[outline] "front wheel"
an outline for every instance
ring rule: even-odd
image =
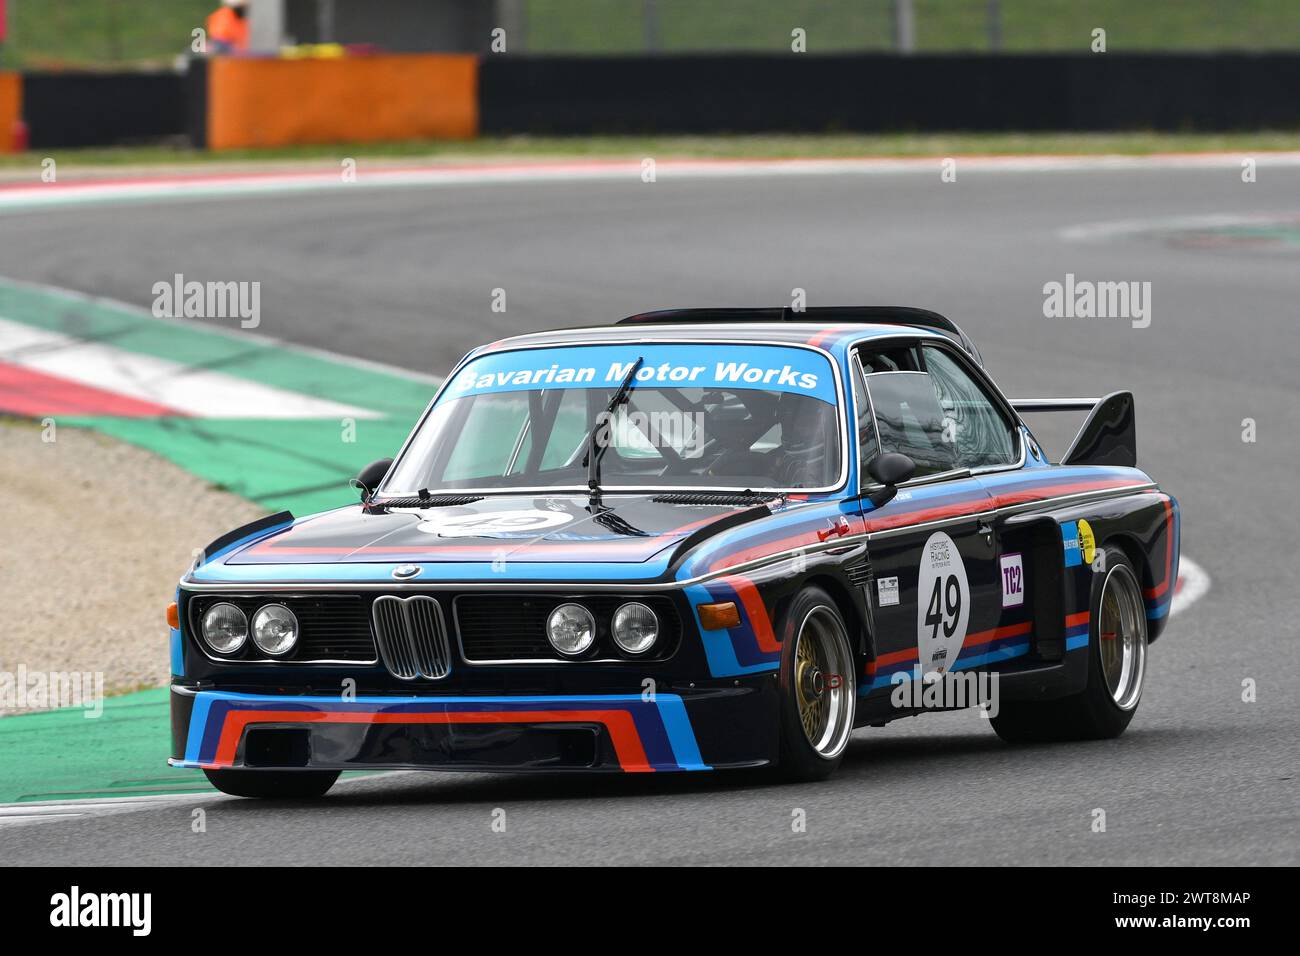
[[[1093,589],[1087,683],[1083,691],[1065,698],[1043,701],[1002,701],[998,715],[990,720],[996,733],[1009,742],[1033,742],[1114,738],[1123,733],[1133,717],[1141,696],[1145,678],[1148,638],[1145,609],[1136,573],[1121,549],[1108,545],[1105,550],[1106,569]]]
[[[304,770],[300,771],[251,770],[245,769],[217,770],[204,769],[205,775],[216,788],[226,794],[243,797],[274,799],[309,799],[322,797],[339,778],[339,771]]]
[[[855,660],[841,613],[832,598],[819,588],[809,586],[794,599],[781,621],[782,653],[779,676],[781,729],[779,768],[781,775],[792,780],[817,780],[827,778],[839,766],[853,728],[856,697]]]

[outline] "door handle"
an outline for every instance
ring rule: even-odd
[[[985,538],[986,542],[991,545],[994,531],[993,525],[988,520],[980,519],[977,525],[977,531]]]
[[[837,520],[831,521],[830,527],[825,528],[818,530],[817,535],[819,541],[823,542],[827,540],[832,536],[844,536],[850,532],[851,527],[846,517],[840,515]]]

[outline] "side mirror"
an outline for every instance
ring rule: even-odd
[[[900,453],[890,452],[879,455],[871,460],[867,467],[868,475],[884,487],[873,492],[868,497],[874,506],[879,507],[891,500],[897,493],[897,486],[913,477],[917,465],[910,457]]]
[[[378,486],[385,476],[393,462],[390,457],[373,462],[362,469],[356,478],[352,480],[352,484],[360,490],[362,500],[366,500],[373,495]]]

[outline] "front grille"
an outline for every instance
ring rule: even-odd
[[[243,610],[250,623],[257,609],[268,603],[282,603],[292,611],[299,620],[300,636],[297,646],[283,660],[305,663],[335,661],[366,663],[376,661],[376,652],[365,599],[358,595],[222,595],[210,594],[191,598],[189,605],[190,632],[199,636],[203,614],[216,603],[231,603]],[[231,659],[260,659],[266,657],[249,639]]]
[[[455,600],[455,617],[464,658],[471,663],[506,661],[552,661],[561,659],[546,637],[546,621],[553,609],[564,602],[582,604],[591,612],[596,622],[597,638],[587,657],[602,659],[629,657],[614,644],[610,632],[613,614],[622,604],[632,601],[648,605],[660,619],[661,634],[651,651],[631,659],[661,660],[671,655],[680,638],[681,624],[672,600],[662,595],[579,595],[465,594]]]
[[[387,595],[375,599],[372,612],[379,652],[384,664],[393,675],[402,679],[441,679],[449,673],[451,660],[441,607],[434,598],[422,595],[405,598]]]

